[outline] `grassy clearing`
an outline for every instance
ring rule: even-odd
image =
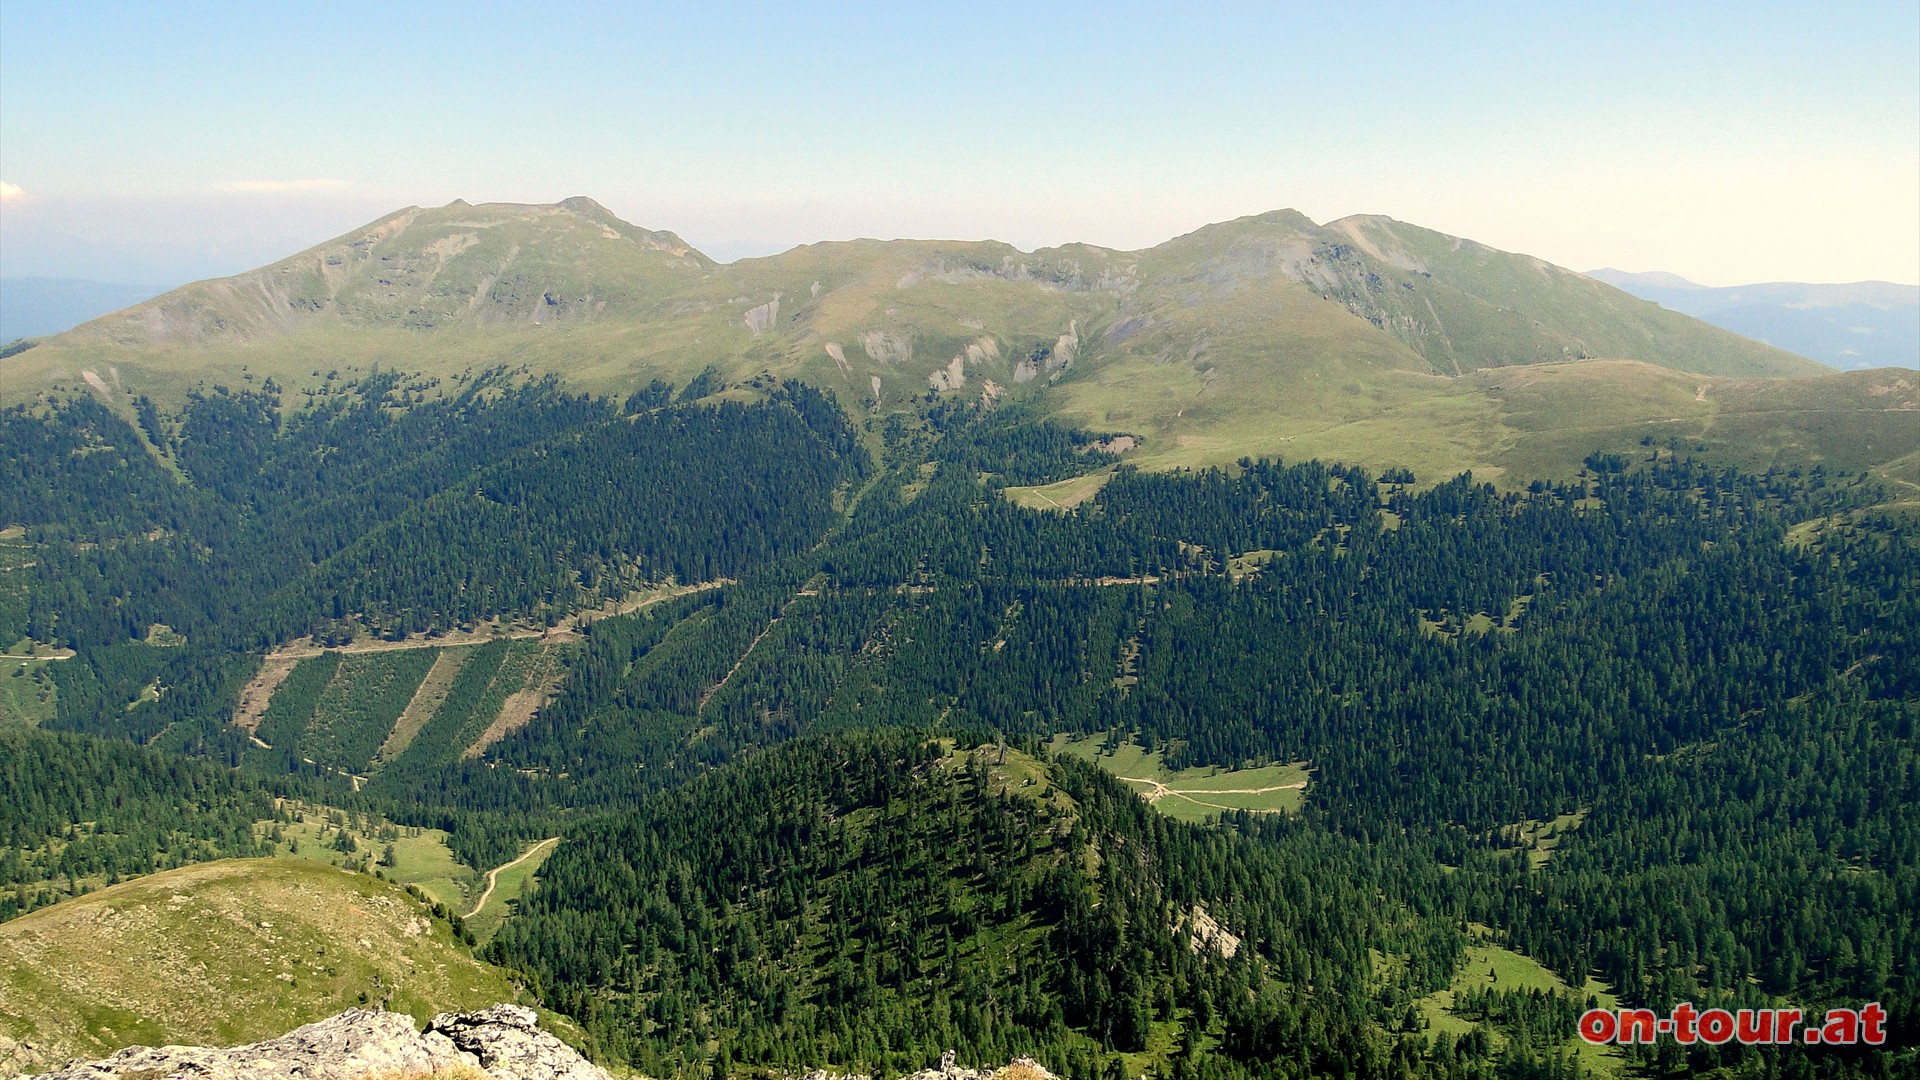
[[[514,861],[491,872],[492,890],[483,892],[482,897],[463,922],[482,944],[488,942],[507,919],[517,912],[519,901],[535,887],[539,870],[558,845],[560,838],[552,838],[536,843]]]
[[[1559,815],[1550,820],[1532,819],[1499,829],[1499,839],[1513,849],[1526,851],[1532,867],[1537,868],[1545,864],[1566,834],[1580,827],[1588,814],[1588,808],[1581,808],[1571,813]]]
[[[479,872],[457,861],[446,844],[446,835],[442,830],[397,826],[383,821],[354,818],[334,808],[296,804],[290,808],[296,815],[295,822],[278,824],[277,856],[328,865],[366,865],[380,870],[390,879],[404,885],[416,885],[451,911],[465,911],[478,892]],[[275,823],[262,822],[256,827],[264,840],[269,837]],[[343,830],[352,841],[352,851],[343,851],[338,840]],[[395,857],[391,865],[383,865],[383,855],[389,845]]]
[[[143,642],[149,646],[162,648],[181,647],[188,644],[188,639],[166,624],[155,623],[151,625]]]
[[[1090,761],[1134,786],[1156,809],[1180,821],[1201,822],[1217,819],[1225,810],[1243,810],[1255,813],[1294,812],[1302,805],[1311,772],[1306,762],[1241,769],[1202,767],[1174,770],[1165,767],[1160,751],[1148,752],[1132,741],[1104,753],[1102,741],[1091,739],[1076,741],[1062,734],[1053,739],[1048,749]]]
[[[49,669],[52,659],[10,655],[0,656],[0,724],[20,724],[35,726],[53,718],[57,708],[57,690]]]
[[[1476,925],[1470,928],[1475,940],[1467,946],[1464,961],[1448,988],[1418,999],[1417,1006],[1431,1033],[1448,1032],[1458,1037],[1474,1029],[1476,1023],[1452,1011],[1456,997],[1472,990],[1535,990],[1573,996],[1583,1001],[1589,996],[1596,998],[1601,1007],[1615,1008],[1619,1002],[1599,981],[1591,979],[1577,991],[1531,958],[1493,943],[1486,928]],[[1574,1035],[1566,1045],[1577,1049],[1580,1065],[1592,1075],[1602,1077],[1624,1076],[1625,1061],[1616,1048],[1587,1045]],[[1488,1031],[1497,1046],[1504,1045],[1503,1038],[1489,1026]]]
[[[1064,511],[1077,506],[1096,495],[1112,476],[1112,469],[1104,469],[1047,485],[1008,487],[1004,489],[1006,497],[1018,505],[1032,509]]]
[[[143,877],[0,924],[0,1033],[17,1043],[33,1043],[35,1062],[9,1061],[9,1067],[54,1064],[71,1055],[102,1056],[128,1044],[233,1045],[275,1036],[357,1004],[379,1002],[421,1018],[449,1009],[472,1009],[518,998],[505,975],[470,957],[451,931],[398,885],[298,858],[217,861]]]

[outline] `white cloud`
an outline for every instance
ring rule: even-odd
[[[239,180],[219,182],[213,185],[216,191],[228,193],[259,194],[302,193],[339,190],[345,187],[344,181],[332,179],[301,179],[297,180]]]
[[[9,182],[0,181],[0,201],[10,202],[25,198],[25,191],[17,185]]]

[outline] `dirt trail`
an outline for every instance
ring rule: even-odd
[[[293,659],[269,657],[242,691],[231,722],[243,729],[251,736],[255,735],[273,694],[291,674],[296,664]]]
[[[407,705],[401,713],[374,759],[377,764],[392,761],[404,752],[444,701],[454,680],[471,653],[447,648],[438,654]]]
[[[470,760],[479,756],[486,748],[530,722],[538,710],[554,697],[564,670],[559,661],[559,651],[550,645],[545,647],[522,688],[506,697],[499,712],[474,743],[461,753],[463,760]]]
[[[471,918],[477,915],[485,906],[496,888],[498,875],[503,871],[511,869],[532,858],[542,850],[558,844],[560,837],[553,837],[539,842],[519,857],[488,872],[486,888],[472,908],[463,918]]]
[[[350,654],[475,645],[497,640],[562,640],[574,636],[580,627],[600,619],[624,615],[683,596],[734,584],[733,579],[721,578],[706,582],[645,590],[631,594],[617,603],[574,614],[551,627],[492,626],[472,631],[447,631],[438,636],[416,635],[399,640],[362,640],[339,646],[319,646],[307,638],[297,639],[282,646],[269,655],[269,661],[306,659],[333,652]]]
[[[1160,781],[1148,778],[1121,776],[1116,774],[1116,778],[1127,782],[1150,785],[1153,790],[1144,795],[1150,803],[1168,797],[1178,797],[1201,806],[1224,810],[1247,810],[1248,808],[1231,806],[1205,801],[1194,796],[1199,795],[1240,794],[1259,795],[1285,790],[1303,790],[1308,786],[1306,781],[1256,788],[1237,788],[1175,789]],[[1250,810],[1255,813],[1274,813],[1279,811],[1270,809]]]

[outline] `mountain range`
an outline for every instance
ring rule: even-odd
[[[775,256],[719,265],[670,233],[631,226],[586,197],[549,205],[488,204],[404,209],[327,243],[240,276],[196,283],[57,335],[0,366],[0,401],[26,401],[59,388],[176,402],[192,387],[268,378],[297,393],[375,366],[440,379],[498,363],[558,374],[580,389],[624,395],[656,378],[683,384],[709,368],[725,385],[794,377],[831,390],[863,415],[884,415],[932,394],[972,400],[1027,400],[1071,423],[1131,437],[1130,459],[1152,467],[1211,465],[1272,453],[1408,466],[1424,474],[1570,475],[1593,442],[1623,452],[1649,438],[1709,448],[1744,465],[1817,461],[1852,469],[1886,466],[1920,449],[1914,426],[1880,414],[1912,407],[1913,380],[1881,373],[1835,376],[1805,357],[1731,333],[1542,261],[1378,216],[1319,224],[1288,210],[1207,226],[1140,252],[1075,244],[1029,252],[994,242],[864,240],[806,245]]]
[[[933,241],[825,243],[727,266],[585,201],[410,209],[258,271],[185,287],[0,358],[0,1064],[25,1068],[141,1042],[248,1043],[362,1004],[418,1014],[518,999],[594,1062],[657,1078],[883,1077],[1026,1057],[1071,1080],[1786,1075],[1851,1080],[1920,1071],[1920,530],[1920,375],[1899,368],[1839,373],[1542,262],[1378,217],[1319,224],[1287,211],[1210,226],[1143,252]],[[1584,1008],[1837,1008],[1884,1002],[1889,1047],[1589,1046],[1576,1028]]]
[[[1634,273],[1602,268],[1587,274],[1633,295],[1746,336],[1796,352],[1843,370],[1888,367],[1920,368],[1920,287],[1873,280],[1844,284],[1769,283],[1727,287],[1701,286],[1677,275],[1662,272]]]

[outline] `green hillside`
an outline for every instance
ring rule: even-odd
[[[1168,821],[1091,766],[987,746],[959,748],[895,730],[798,741],[649,800],[616,822],[588,826],[549,857],[527,912],[501,929],[487,955],[530,972],[552,1002],[583,1018],[599,1046],[650,1075],[678,1074],[706,1058],[705,1032],[741,1067],[782,1071],[810,1065],[893,1072],[918,1067],[952,1047],[968,1062],[1032,1054],[1060,1075],[1163,1074],[1206,1055],[1217,1076],[1258,1076],[1259,1063],[1284,1055],[1324,1074],[1344,1062],[1389,1059],[1394,1042],[1362,1019],[1375,966],[1365,952],[1323,950],[1322,940],[1379,934],[1407,943],[1414,960],[1381,980],[1396,988],[1381,999],[1426,992],[1425,973],[1459,950],[1462,935],[1441,916],[1412,912],[1362,878],[1359,846],[1273,830],[1260,838]],[[1313,966],[1327,992],[1310,996],[1278,983]],[[1401,868],[1386,850],[1375,856],[1396,891]]]
[[[460,374],[493,364],[559,374],[577,388],[623,396],[657,378],[683,386],[705,371],[736,394],[797,376],[870,415],[912,411],[928,393],[956,400],[1031,398],[1045,411],[1136,439],[1135,457],[1152,467],[1229,463],[1245,455],[1313,453],[1437,474],[1461,471],[1570,474],[1587,450],[1569,456],[1548,416],[1507,408],[1502,373],[1544,365],[1614,364],[1576,386],[1550,389],[1548,413],[1575,415],[1602,440],[1635,442],[1657,425],[1700,419],[1664,408],[1674,372],[1705,378],[1819,376],[1821,365],[1693,320],[1548,263],[1384,218],[1354,217],[1321,226],[1290,210],[1234,220],[1129,253],[1076,244],[1026,253],[997,242],[861,241],[808,245],[774,256],[717,266],[673,236],[626,225],[587,199],[546,206],[498,204],[411,208],[279,263],[233,278],[199,283],[85,325],[0,363],[0,403],[87,392],[129,415],[140,395],[171,406],[197,386],[276,382],[294,408],[376,368],[408,374],[417,393],[446,394]],[[1833,411],[1831,379],[1789,379],[1764,423],[1808,432],[1781,449],[1793,464],[1833,456],[1846,434],[1826,431],[1816,415]],[[1901,453],[1872,454],[1875,465],[1913,451],[1884,400],[1854,400],[1842,409],[1892,433]]]
[[[0,1033],[12,1042],[10,1068],[55,1063],[75,1055],[99,1056],[133,1043],[225,1045],[256,1041],[370,1000],[418,1016],[517,1000],[506,976],[469,956],[449,926],[397,885],[300,859],[217,861],[144,877],[0,924]]]
[[[6,846],[0,849],[0,919],[6,919],[130,877],[229,856],[254,856],[271,853],[259,836],[255,823],[278,817],[273,797],[261,784],[220,765],[166,755],[121,740],[103,741],[60,732],[0,726],[0,822],[4,822]]]

